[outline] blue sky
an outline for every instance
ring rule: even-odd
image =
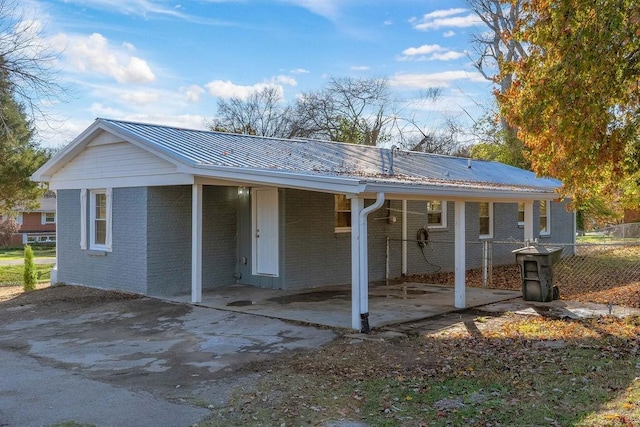
[[[479,115],[476,103],[490,100],[491,86],[472,67],[467,52],[471,50],[471,35],[484,29],[462,0],[209,0],[177,2],[158,0],[69,0],[61,1],[29,0],[19,3],[27,8],[27,17],[39,21],[44,42],[61,53],[56,64],[62,84],[70,88],[67,102],[46,106],[51,117],[50,128],[41,125],[43,144],[56,146],[68,142],[99,117],[132,120],[204,129],[205,121],[214,117],[217,98],[243,95],[269,84],[278,87],[287,101],[305,91],[320,89],[329,76],[386,77],[399,97],[410,100],[421,90],[434,87],[442,88],[443,98],[417,112],[435,123],[444,115],[465,116],[463,110]]]

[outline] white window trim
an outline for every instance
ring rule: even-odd
[[[110,252],[112,251],[112,191],[111,187],[106,189],[96,189],[90,191],[90,198],[89,229],[89,249],[94,250],[98,250]],[[106,229],[105,244],[95,244],[95,194],[106,194]],[[86,215],[82,217],[86,222]]]
[[[517,207],[518,217],[519,217],[520,212],[523,212],[523,216],[524,218],[524,213],[526,208],[524,203],[522,203],[524,209],[520,210],[520,203],[517,203]],[[525,221],[518,221],[518,226],[523,226],[525,225]]]
[[[87,239],[86,241],[87,233],[87,189],[81,189],[80,196],[80,247],[83,251],[87,249]]]
[[[55,212],[42,212],[41,215],[41,224],[43,225],[52,224],[56,224],[56,220],[57,220],[55,213]],[[47,221],[47,214],[50,214],[53,213],[54,215],[53,221]]]
[[[22,226],[24,221],[23,214],[24,213],[20,212],[16,215],[16,221],[18,225]]]
[[[546,203],[546,230],[548,231],[542,232],[544,231],[540,231],[540,236],[549,236],[551,233],[551,202],[549,201],[545,201]]]
[[[494,230],[493,220],[494,218],[494,207],[493,202],[485,202],[488,203],[489,225],[489,234],[482,234],[478,237],[481,239],[489,239],[493,238]],[[478,216],[478,221],[480,217],[481,216]]]
[[[435,225],[429,224],[428,219],[429,210],[427,207],[427,226],[429,230],[446,229],[447,227],[447,206],[448,202],[444,200],[435,199],[432,201],[439,201],[441,204],[441,225]],[[428,201],[427,206],[428,208],[430,200]],[[431,211],[434,212],[439,212],[437,211]]]

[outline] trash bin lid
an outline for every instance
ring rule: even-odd
[[[561,247],[556,247],[534,246],[529,246],[521,248],[512,251],[512,253],[518,254],[529,255],[549,255],[553,254],[558,251],[562,251],[564,249]]]

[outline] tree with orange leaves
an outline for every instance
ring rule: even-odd
[[[502,74],[509,73],[514,76],[513,84],[506,92],[496,94],[503,115],[511,126],[517,128],[518,136],[529,149],[532,168],[537,174],[561,179],[564,184],[564,194],[572,196],[578,206],[595,195],[616,198],[629,205],[640,202],[640,5],[637,0],[527,0],[523,5],[523,18],[512,32],[503,34],[504,38],[512,38],[528,47],[528,55],[512,62],[502,61],[500,68]]]

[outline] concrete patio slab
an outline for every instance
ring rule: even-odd
[[[202,301],[196,305],[231,311],[261,315],[268,317],[339,328],[351,328],[351,289],[348,285],[289,291],[259,288],[245,285],[232,285],[203,291]],[[423,319],[458,310],[454,306],[454,286],[419,283],[404,283],[396,285],[372,284],[369,290],[369,321],[371,327],[380,327]],[[466,308],[494,303],[519,297],[522,292],[516,291],[475,288],[466,288]],[[190,295],[180,295],[169,299],[173,301],[185,303],[190,302]]]

